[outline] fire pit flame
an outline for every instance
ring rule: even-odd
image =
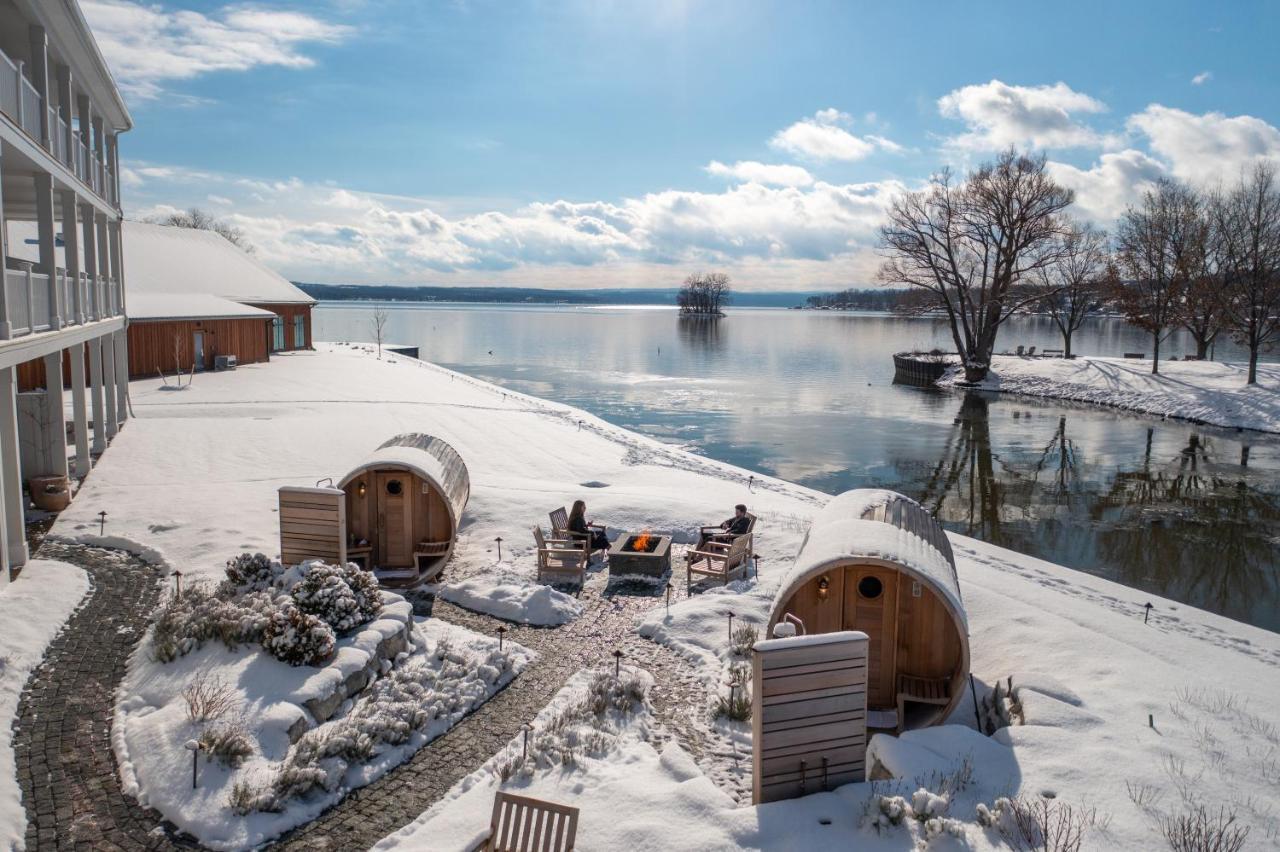
[[[643,552],[647,552],[652,536],[650,532],[646,530],[634,538],[630,544],[633,550]]]

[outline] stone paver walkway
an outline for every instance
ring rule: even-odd
[[[195,846],[158,814],[122,794],[109,737],[115,691],[160,594],[157,570],[122,552],[46,541],[39,556],[78,564],[90,574],[91,590],[31,678],[22,697],[15,734],[18,773],[28,814],[27,849],[169,849]],[[659,589],[644,584],[610,583],[606,571],[592,575],[580,596],[587,609],[579,619],[555,630],[507,624],[507,638],[539,651],[539,657],[512,684],[383,778],[353,793],[318,818],[279,839],[272,848],[295,850],[361,850],[411,821],[518,734],[521,725],[533,719],[574,672],[584,668],[612,665],[615,648],[624,651],[624,662],[647,669],[657,681],[650,695],[659,724],[658,738],[674,737],[700,761],[733,748],[703,723],[708,689],[691,665],[666,648],[639,637],[633,630],[637,616],[663,603]],[[436,600],[427,600],[432,616],[491,636],[502,621]],[[730,790],[742,801],[748,790]]]

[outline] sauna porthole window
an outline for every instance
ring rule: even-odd
[[[867,599],[876,599],[883,593],[883,586],[882,582],[878,577],[872,576],[866,576],[859,581],[857,588],[860,596]]]
[[[402,483],[398,480],[389,480],[386,485],[386,489],[387,493],[393,496],[399,496],[402,492]]]

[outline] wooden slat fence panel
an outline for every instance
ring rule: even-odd
[[[862,632],[846,631],[837,633],[768,640],[757,643],[753,657],[753,800],[756,804],[804,795],[865,779],[866,705],[868,662],[868,636]]]
[[[281,560],[288,565],[297,564],[310,559],[321,559],[327,562],[345,562],[347,534],[345,493],[340,489],[319,487],[315,488],[286,486],[279,489],[279,517],[281,541]]]
[[[573,852],[579,811],[574,807],[499,791],[496,795],[491,820],[489,837],[482,849],[493,852]]]

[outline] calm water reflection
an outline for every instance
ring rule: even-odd
[[[506,386],[588,409],[607,420],[733,463],[758,469],[832,493],[863,486],[892,487],[923,501],[954,530],[1266,627],[1280,630],[1280,442],[1276,438],[1019,398],[923,390],[892,385],[891,352],[908,347],[948,346],[948,334],[938,323],[881,316],[779,311],[736,311],[723,321],[683,320],[664,310],[438,306],[399,308],[391,312],[389,338],[419,345],[422,357]],[[1082,332],[1075,348],[1083,354],[1145,350],[1145,337],[1117,321],[1097,321]],[[326,305],[316,312],[316,339],[367,340],[370,308]],[[1027,319],[1011,325],[1001,343],[1058,346],[1050,323]],[[1188,341],[1175,339],[1170,352],[1192,351]],[[1237,360],[1241,354],[1224,345],[1217,357]]]

